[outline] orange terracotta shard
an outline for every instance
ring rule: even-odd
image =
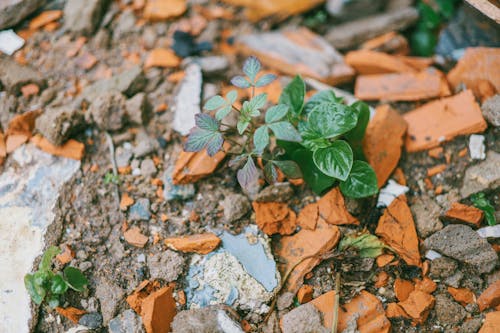
[[[482,115],[479,105],[475,102],[473,94],[469,89],[456,95],[436,101],[430,102],[414,110],[407,113],[403,116],[408,124],[408,129],[405,143],[407,152],[413,152],[433,148],[439,146],[442,141],[450,140],[459,135],[464,135],[481,132],[487,128],[487,124]]]
[[[186,0],[148,0],[143,12],[143,17],[148,20],[153,21],[161,21],[177,17],[183,14],[187,10]]]
[[[304,285],[298,290],[297,295],[297,299],[300,304],[303,304],[308,302],[312,300],[314,290],[312,286],[308,285]]]
[[[456,89],[462,84],[473,91],[475,96],[479,98],[484,97],[485,91],[492,90],[490,93],[500,92],[500,77],[496,69],[500,68],[500,49],[496,48],[476,47],[478,48],[467,48],[465,53],[454,68],[448,73],[448,80],[453,88]]]
[[[447,96],[451,94],[448,84],[442,73],[432,68],[418,73],[395,73],[371,75],[362,75],[357,77],[355,88],[355,96],[362,100],[404,101],[415,101]]]
[[[345,224],[359,225],[359,221],[348,212],[345,206],[344,198],[340,191],[338,187],[336,187],[323,196],[318,202],[319,217],[327,222],[327,223],[337,225],[347,225]]]
[[[384,271],[383,271],[378,274],[374,285],[376,288],[380,288],[385,286],[388,282],[390,277],[388,273]]]
[[[46,139],[39,135],[35,135],[37,136],[32,137],[31,142],[35,144],[39,148],[44,151],[50,154],[57,156],[69,158],[77,160],[81,160],[84,154],[85,146],[84,144],[72,139],[69,140],[61,146],[56,146],[52,144]]]
[[[133,227],[124,232],[124,237],[127,242],[128,243],[136,247],[143,248],[146,244],[148,240],[147,236],[143,235],[138,227]]]
[[[74,323],[77,324],[80,318],[85,314],[86,314],[86,311],[77,308],[71,307],[64,308],[60,307],[56,307],[56,309],[57,313]]]
[[[300,212],[297,219],[297,224],[302,228],[310,230],[314,230],[316,227],[317,222],[319,215],[318,204],[316,203],[312,203],[307,205],[300,211]]]
[[[400,279],[396,279],[394,283],[394,291],[397,298],[400,302],[405,301],[413,291],[414,291],[415,287],[411,281]]]
[[[285,235],[290,235],[295,231],[297,223],[296,219],[296,215],[294,211],[290,209],[286,203],[268,202],[253,202],[252,205],[255,212],[256,225],[265,233],[268,235],[278,234]]]
[[[382,254],[376,258],[376,262],[378,267],[383,267],[389,264],[394,260],[395,256],[391,254]]]
[[[412,214],[403,195],[397,198],[389,205],[380,219],[376,230],[376,234],[381,237],[384,242],[396,251],[403,260],[409,265],[421,267],[421,263],[419,249],[419,244],[414,222]]]
[[[176,162],[172,175],[173,183],[176,184],[184,184],[193,183],[204,177],[213,173],[221,161],[225,158],[226,154],[224,151],[220,151],[213,156],[212,157],[207,154],[206,149],[199,152],[181,152]],[[224,143],[224,150],[227,151],[230,146],[228,143]]]
[[[499,280],[489,285],[489,287],[478,297],[477,302],[480,311],[484,311],[486,309],[490,308],[495,307],[500,304],[500,280]]]
[[[407,318],[409,319],[410,317],[403,309],[401,306],[396,303],[388,303],[387,305],[386,312],[386,316],[389,318]]]
[[[346,54],[345,58],[345,62],[356,70],[357,73],[362,75],[369,74],[400,73],[413,73],[417,71],[414,68],[407,64],[397,56],[390,55],[385,53],[367,50],[355,50],[357,51],[352,51]]]
[[[126,300],[129,305],[136,313],[141,314],[142,303],[145,298],[155,290],[159,289],[159,281],[152,281],[144,280],[134,289],[133,293],[128,296]]]
[[[458,288],[448,287],[448,291],[455,301],[459,302],[462,306],[466,306],[468,304],[474,303],[476,299],[476,297],[474,293],[468,289],[466,288]]]
[[[320,219],[314,231],[303,229],[291,236],[284,236],[276,243],[274,252],[279,259],[279,270],[283,276],[294,267],[297,263],[302,262],[294,268],[287,281],[286,290],[293,293],[297,292],[303,281],[304,276],[314,268],[321,260],[321,255],[331,251],[337,244],[340,238],[340,232],[337,226],[331,225]]]
[[[175,300],[172,294],[173,292],[173,286],[169,287],[165,287],[152,293],[143,300],[141,307],[141,316],[147,333],[157,333],[170,332],[170,326],[176,314],[176,307]]]
[[[29,25],[29,29],[31,30],[35,30],[40,28],[48,24],[61,18],[63,14],[64,13],[60,10],[49,10],[41,13],[30,21]]]
[[[165,245],[170,248],[177,251],[186,252],[193,252],[201,254],[207,254],[211,252],[216,249],[219,245],[221,241],[219,237],[212,233],[206,233],[204,234],[200,234],[188,236],[176,237],[172,237],[165,239]]]
[[[146,59],[144,65],[145,69],[153,67],[173,68],[180,65],[181,60],[172,50],[163,48],[158,48],[151,50]]]
[[[127,210],[127,208],[133,204],[134,204],[134,199],[130,197],[127,193],[123,193],[123,194],[120,201],[120,209],[123,210]]]
[[[28,98],[33,95],[37,95],[39,93],[40,89],[37,84],[32,83],[30,84],[28,84],[21,87],[21,92],[23,96],[23,97]]]
[[[62,253],[58,254],[56,257],[57,260],[63,265],[67,264],[68,263],[75,257],[75,253],[71,248],[69,245],[65,245],[63,250]]]
[[[299,0],[289,0],[285,1],[281,0],[222,0],[226,3],[237,6],[241,6],[246,7],[245,14],[250,21],[255,22],[267,17],[272,16],[276,17],[279,19],[284,19],[291,16],[305,12],[323,3],[325,0],[311,0],[307,1]]]
[[[430,311],[434,307],[435,301],[433,296],[429,294],[419,290],[414,290],[404,302],[400,302],[399,304],[406,313],[417,323],[421,323],[425,322]]]
[[[427,171],[427,175],[428,177],[432,177],[436,175],[441,173],[446,170],[446,164],[440,164],[438,165],[437,165],[428,169]]]
[[[398,164],[401,154],[401,148],[403,144],[403,137],[407,128],[406,120],[388,105],[383,105],[376,108],[375,116],[370,121],[367,127],[365,137],[363,141],[363,150],[368,162],[374,169],[377,176],[377,180],[379,188],[386,182]]]
[[[500,326],[500,311],[494,311],[496,312],[491,312],[486,314],[484,323],[478,333],[498,333],[498,330]]]
[[[475,227],[479,227],[484,217],[484,212],[476,207],[465,205],[457,202],[453,202],[449,210],[445,213],[445,217],[448,219],[459,222],[469,224]]]
[[[414,279],[415,285],[415,290],[419,290],[430,294],[434,292],[437,288],[437,284],[434,281],[427,277],[424,277],[422,280],[418,279]]]

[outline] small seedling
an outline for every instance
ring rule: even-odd
[[[106,185],[111,183],[115,184],[119,184],[120,182],[120,180],[119,175],[116,175],[111,172],[107,172],[104,177],[104,182]]]
[[[484,212],[486,220],[489,226],[493,226],[496,225],[495,209],[493,205],[488,200],[483,192],[479,192],[471,196],[471,200],[476,208],[480,209]]]
[[[25,286],[33,301],[39,305],[45,300],[52,309],[59,306],[60,297],[70,288],[76,291],[82,292],[88,284],[87,279],[79,269],[69,266],[64,269],[63,272],[54,272],[52,269],[52,261],[55,256],[60,253],[60,249],[54,246],[50,246],[43,255],[40,263],[38,271],[32,274],[26,274],[24,278]]]
[[[237,172],[237,178],[241,186],[246,189],[252,188],[258,182],[259,172],[257,165],[262,165],[264,177],[270,184],[278,180],[279,170],[290,179],[303,178],[317,194],[337,184],[345,195],[356,198],[370,196],[378,191],[376,176],[372,168],[364,161],[361,144],[369,118],[369,110],[366,104],[358,102],[350,106],[343,104],[341,99],[336,97],[332,91],[323,91],[316,94],[304,104],[305,84],[301,77],[297,76],[284,88],[277,104],[267,108],[267,93],[255,94],[255,89],[269,84],[277,78],[272,74],[258,75],[262,66],[255,56],[245,60],[243,68],[244,76],[236,76],[230,82],[238,88],[251,89],[251,99],[243,102],[241,108],[235,106],[238,96],[236,89],[229,91],[224,97],[217,95],[209,99],[203,108],[214,115],[203,113],[195,115],[196,125],[191,131],[184,147],[184,151],[195,152],[205,149],[210,157],[222,150],[224,140],[239,148],[239,153],[229,162],[230,166],[242,166]],[[232,111],[237,113],[237,122],[235,126],[223,121]]]

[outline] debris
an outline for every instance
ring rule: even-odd
[[[208,41],[196,42],[194,36],[189,33],[180,30],[176,30],[173,36],[174,42],[172,48],[177,55],[183,58],[198,54],[204,51],[211,51],[213,47],[212,43]]]
[[[483,115],[493,126],[498,127],[500,126],[500,94],[496,94],[496,95],[488,99],[483,103],[481,107]]]
[[[203,73],[208,74],[216,74],[224,72],[229,66],[229,62],[227,57],[223,56],[205,56],[207,57],[194,58],[192,61],[198,62],[200,65]]]
[[[81,96],[85,99],[91,102],[99,96],[112,92],[119,92],[129,97],[134,95],[144,88],[146,81],[144,74],[141,67],[137,65],[126,70],[121,73],[110,78],[99,80],[83,89]]]
[[[174,99],[174,104],[172,109],[174,113],[174,119],[171,127],[182,135],[187,135],[192,128],[195,127],[195,115],[201,112],[200,105],[201,100],[202,78],[201,68],[198,64],[192,63],[186,67],[185,71],[186,75],[180,84]]]
[[[422,106],[407,113],[403,116],[408,124],[408,128],[406,142],[406,151],[413,152],[435,147],[444,141],[453,139],[455,136],[475,133],[484,131],[487,126],[486,122],[482,116],[481,111],[470,90],[466,90],[456,95],[436,101],[430,102]]]
[[[136,145],[133,149],[134,156],[137,158],[140,158],[150,154],[153,153],[158,146],[158,141],[150,137],[148,133],[143,129],[141,129],[137,132],[136,137]]]
[[[186,0],[148,0],[143,12],[143,17],[148,20],[153,21],[164,21],[173,18],[177,17],[183,14],[187,10]]]
[[[15,61],[8,57],[0,57],[0,81],[3,85],[3,89],[14,95],[20,95],[22,87],[28,84],[33,83],[41,88],[45,87],[45,80],[41,78],[44,76],[38,72],[34,69],[28,66],[24,66],[20,65]]]
[[[459,303],[463,306],[466,306],[467,304],[471,304],[476,302],[476,297],[473,292],[466,288],[458,288],[448,287],[447,289],[449,293],[454,299],[455,301]]]
[[[87,52],[82,52],[81,55],[76,58],[75,59],[75,64],[82,69],[87,70],[89,70],[95,66],[98,61],[96,57],[92,54]]]
[[[153,160],[149,158],[145,158],[141,163],[140,169],[140,173],[143,177],[148,178],[150,178],[157,172],[156,167]]]
[[[462,188],[461,187],[460,193],[462,197],[467,197],[473,194],[484,190],[496,188],[500,186],[500,154],[490,150],[487,154],[486,159],[478,164],[471,166],[466,170]]]
[[[142,199],[139,199],[130,207],[129,212],[129,219],[132,221],[149,221],[149,220],[151,216],[150,209],[150,203],[149,199],[145,198],[140,198]]]
[[[329,331],[326,327],[322,325],[322,318],[320,312],[315,306],[310,303],[308,303],[293,309],[293,310],[284,315],[281,322],[281,326],[283,333],[298,333],[305,332],[328,333]]]
[[[202,254],[207,254],[215,250],[219,246],[221,239],[216,235],[212,233],[206,233],[204,234],[200,234],[188,236],[174,237],[167,238],[164,242],[166,246],[174,250],[184,252],[192,252]]]
[[[42,12],[37,16],[30,21],[29,25],[29,29],[31,30],[35,30],[40,28],[54,21],[58,20],[62,17],[63,13],[61,10],[48,10]]]
[[[230,194],[225,197],[225,199],[220,203],[224,210],[224,217],[227,222],[231,223],[236,221],[244,217],[251,209],[251,205],[247,197],[243,195],[239,194]]]
[[[358,74],[365,75],[372,75],[390,73],[416,73],[416,69],[407,64],[399,57],[380,52],[365,50],[355,50],[357,51],[352,51],[346,54],[345,59],[346,63],[354,68]]]
[[[125,240],[130,244],[136,247],[143,248],[146,244],[148,241],[148,237],[142,234],[140,229],[137,227],[133,227],[124,232],[124,236]]]
[[[73,307],[61,308],[63,307],[56,307],[55,309],[59,315],[60,315],[66,318],[75,324],[78,323],[79,319],[85,314],[86,314],[86,311]]]
[[[344,23],[333,27],[326,33],[326,40],[339,49],[350,49],[367,40],[391,31],[402,30],[415,22],[418,18],[418,11],[412,7],[406,7],[399,9],[379,14]]]
[[[380,288],[386,286],[389,281],[390,277],[388,273],[384,271],[382,271],[377,275],[375,285],[374,283],[375,288]]]
[[[481,225],[484,215],[483,211],[475,207],[462,204],[454,202],[449,210],[445,214],[445,218],[449,219],[455,222],[465,223],[470,225],[473,227],[477,228]]]
[[[414,290],[408,297],[404,302],[400,302],[399,304],[406,313],[413,319],[418,323],[424,323],[430,311],[434,306],[435,302],[435,298],[431,295],[422,291],[418,290]]]
[[[314,231],[316,227],[316,226],[319,216],[318,204],[316,203],[313,203],[306,205],[300,212],[297,219],[297,224],[302,228]]]
[[[474,159],[484,160],[486,157],[486,152],[485,154],[486,149],[484,144],[485,138],[483,135],[479,135],[473,134],[469,137],[469,150],[471,158]]]
[[[185,310],[180,312],[175,316],[171,326],[172,326],[172,332],[177,333],[220,332],[235,333],[244,333],[240,325],[231,313],[223,306],[208,306],[204,308],[187,310]]]
[[[95,98],[90,105],[86,115],[89,122],[91,118],[99,128],[103,130],[114,131],[121,129],[124,123],[126,114],[125,103],[125,96],[119,92],[111,91],[100,95]]]
[[[388,104],[377,107],[374,115],[368,124],[363,142],[363,151],[369,163],[375,171],[379,188],[386,182],[398,164],[401,154],[401,148],[403,144],[403,137],[406,131],[407,125],[404,119],[394,110]]]
[[[147,263],[151,279],[161,279],[168,282],[176,281],[180,275],[183,271],[185,265],[185,261],[183,256],[174,251],[167,250],[159,252],[147,257]]]
[[[379,267],[383,267],[389,264],[394,260],[395,256],[391,254],[382,254],[376,258],[377,266]]]
[[[359,47],[362,49],[381,52],[386,53],[399,55],[403,55],[408,54],[409,50],[408,42],[405,37],[395,31],[391,31],[366,41]]]
[[[439,253],[435,251],[431,250],[430,250],[426,252],[425,257],[425,258],[430,260],[433,261],[437,259],[442,257],[443,256]]]
[[[411,205],[411,209],[413,213],[414,218],[416,227],[418,233],[422,238],[426,238],[432,234],[442,229],[443,225],[439,218],[441,214],[441,208],[434,200],[427,196],[423,195],[416,198],[415,202]]]
[[[318,202],[318,206],[319,218],[330,224],[339,225],[347,225],[345,224],[359,225],[359,221],[353,216],[349,213],[345,205],[344,198],[338,187],[336,187],[323,196]]]
[[[500,238],[500,225],[496,225],[494,226],[489,226],[478,229],[477,232],[481,238]]]
[[[494,89],[493,93],[500,92],[500,80],[491,69],[500,67],[500,51],[496,48],[476,47],[474,48],[467,48],[464,55],[460,59],[455,67],[449,72],[447,77],[453,89],[457,89],[461,83],[473,92],[476,97],[481,98],[479,83],[484,81],[492,85]]]
[[[43,137],[39,135],[36,135],[31,138],[31,142],[39,148],[44,151],[52,155],[64,157],[76,160],[81,160],[83,157],[85,149],[85,145],[75,140],[71,139],[67,141],[63,145],[59,146],[55,146],[51,144],[48,140]]]
[[[321,255],[326,253],[334,248],[340,239],[340,232],[337,226],[326,223],[323,219],[319,219],[314,231],[303,229],[291,236],[286,236],[282,237],[276,247],[276,254],[280,259],[281,264],[280,269],[281,273],[285,274],[292,269],[294,270],[290,275],[287,281],[287,286],[286,290],[290,291],[294,293],[298,290],[302,283],[304,276],[314,268],[321,260]]]
[[[297,298],[300,304],[303,304],[308,302],[312,300],[313,296],[313,292],[314,290],[312,286],[308,285],[304,285],[300,287],[297,293]]]
[[[400,185],[394,181],[395,180],[390,179],[385,187],[380,190],[379,195],[377,202],[377,207],[388,207],[395,199],[409,191],[409,187]]]
[[[402,196],[397,198],[389,205],[380,219],[375,233],[380,236],[387,244],[389,246],[395,250],[408,265],[412,265],[420,267],[421,263],[419,249],[419,243],[412,215],[406,201],[406,197]]]
[[[500,324],[500,311],[495,311],[486,314],[484,323],[478,333],[496,333]]]
[[[393,73],[385,74],[363,75],[357,77],[355,88],[355,96],[362,100],[402,101],[416,101],[440,97],[449,96],[451,93],[445,78],[442,73],[432,67],[419,73]]]
[[[457,303],[453,301],[447,296],[443,294],[435,296],[435,310],[437,318],[440,323],[444,325],[448,325],[452,327],[456,327],[464,320],[467,315],[467,313],[463,307]]]
[[[209,156],[206,150],[203,150],[198,152],[188,152],[182,151],[177,158],[173,171],[171,175],[174,184],[186,184],[193,183],[204,177],[213,173],[221,161],[225,158],[226,154],[225,151],[220,151],[213,156]],[[229,143],[224,143],[223,147],[226,151],[230,147]]]
[[[32,13],[34,12],[46,3],[42,0],[10,0],[8,1],[2,1],[0,4],[0,30],[14,26]]]
[[[147,333],[170,332],[171,328],[171,324],[176,314],[176,305],[172,294],[173,292],[173,286],[165,287],[153,292],[142,301],[141,311],[141,315],[145,329]]]
[[[419,279],[414,279],[415,285],[415,290],[419,290],[430,294],[434,292],[437,288],[437,284],[432,280],[426,276],[424,276],[421,280]]]
[[[498,258],[496,253],[488,242],[482,238],[473,230],[469,227],[464,225],[451,224],[426,239],[424,244],[427,249],[431,249],[437,251],[442,254],[466,263],[470,265],[480,273],[486,273],[491,271],[496,265]],[[432,265],[431,270],[432,273]]]
[[[173,51],[169,49],[161,48],[157,48],[152,50],[151,50],[146,59],[144,64],[144,68],[147,69],[152,67],[156,67],[171,68],[176,67],[180,65],[181,61]]]
[[[491,308],[495,307],[500,304],[500,280],[497,281],[489,285],[487,289],[483,291],[481,295],[478,297],[477,302],[480,311],[483,311],[489,308]]]
[[[395,280],[394,285],[394,291],[397,298],[400,302],[402,302],[408,299],[409,295],[415,290],[415,287],[411,281],[400,279],[399,278]]]
[[[36,119],[35,126],[38,131],[48,140],[54,145],[59,146],[68,140],[70,136],[80,129],[84,121],[84,117],[81,112],[69,106],[61,106],[63,107],[48,108]]]
[[[325,0],[313,0],[304,2],[300,0],[292,0],[284,2],[279,0],[273,0],[269,1],[265,0],[223,0],[228,4],[245,7],[245,14],[248,19],[253,22],[257,22],[267,17],[272,16],[282,20],[290,16],[293,16],[307,11],[322,4]]]
[[[15,52],[21,48],[22,48],[25,43],[24,39],[20,37],[11,29],[9,30],[0,31],[0,52],[4,53],[10,56]]]
[[[290,75],[300,74],[306,77],[310,77],[332,85],[349,81],[354,77],[354,70],[345,63],[342,55],[338,52],[319,36],[304,28],[296,30],[283,30],[283,31],[244,35],[237,39],[237,45],[240,52],[247,56],[254,55],[258,57],[264,65]]]

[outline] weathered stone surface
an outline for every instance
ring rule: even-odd
[[[439,252],[442,254],[466,263],[470,265],[480,273],[485,273],[490,272],[494,268],[498,261],[498,256],[489,243],[478,235],[472,228],[464,225],[457,225],[453,224],[447,226],[440,231],[427,238],[424,243],[425,247]]]
[[[99,281],[96,286],[95,296],[99,299],[100,307],[103,318],[104,325],[107,325],[111,319],[115,316],[119,306],[119,304],[123,299],[125,295],[125,291],[121,288],[113,281],[107,278],[103,277]]]
[[[374,14],[378,11],[385,5],[385,1],[377,0],[346,1],[342,0],[328,0],[326,4],[326,9],[329,14],[337,19],[345,21],[351,20],[369,15]]]
[[[173,333],[243,333],[240,324],[225,310],[223,306],[209,306],[204,308],[181,311],[175,316],[171,326]]]
[[[11,27],[15,25],[42,6],[47,0],[2,0],[0,3],[0,30]]]
[[[443,225],[439,218],[441,212],[441,208],[434,200],[427,196],[422,196],[417,198],[415,202],[411,206],[411,210],[415,219],[416,228],[420,237],[425,238],[434,233],[442,229]]]
[[[171,282],[176,280],[182,272],[185,264],[185,260],[182,255],[170,250],[166,250],[147,257],[147,263],[149,270],[151,279],[161,279],[167,282]]]
[[[39,132],[54,145],[59,146],[63,144],[67,140],[77,131],[79,130],[84,121],[84,115],[78,110],[70,106],[64,106],[60,107],[50,108],[45,109],[44,113],[36,119],[35,126],[36,130]]]
[[[447,325],[450,327],[457,327],[462,321],[466,317],[467,313],[463,307],[459,304],[453,301],[448,297],[444,295],[438,295],[434,298],[436,298],[435,309],[437,316],[437,318],[441,324]]]
[[[94,122],[100,129],[108,131],[115,131],[120,129],[124,124],[126,112],[125,105],[125,97],[119,92],[113,91],[101,94],[93,100],[89,107],[88,112],[86,112],[87,121],[93,120]]]
[[[489,123],[496,127],[500,126],[500,94],[496,94],[496,95],[488,99],[483,103],[481,107],[483,114],[483,115],[487,120]]]
[[[118,316],[112,319],[109,323],[108,328],[110,333],[144,333],[144,330],[141,319],[133,310],[129,309],[124,311]]]
[[[224,210],[224,217],[227,222],[233,222],[241,218],[247,214],[251,210],[251,205],[247,197],[243,195],[239,194],[231,194],[225,197],[225,199],[220,203]]]
[[[147,124],[151,116],[151,106],[147,98],[147,96],[144,92],[140,92],[135,95],[131,98],[127,100],[125,106],[128,117],[131,123],[139,125]]]
[[[109,0],[89,0],[85,1],[77,0],[68,0],[64,8],[64,14],[65,28],[70,31],[79,34],[90,35],[94,32],[106,10]]]
[[[283,183],[276,183],[268,186],[263,189],[259,192],[255,198],[255,201],[260,202],[287,202],[294,196],[294,192],[290,183],[287,182]]]
[[[309,303],[298,307],[289,312],[283,317],[282,324],[283,333],[303,333],[307,332],[312,333],[327,333],[330,331],[322,325],[322,320],[320,312],[311,304]]]
[[[200,104],[201,102],[202,76],[201,67],[195,63],[191,63],[185,70],[185,76],[179,87],[175,96],[174,103],[172,110],[174,113],[174,117],[172,125],[173,129],[180,133],[182,135],[187,135],[191,129],[195,126],[195,115],[201,112]]]
[[[14,159],[22,172],[9,168],[0,175],[0,214],[2,222],[0,224],[0,275],[2,279],[0,286],[2,297],[0,304],[0,332],[28,332],[30,326],[36,323],[30,322],[32,314],[30,309],[31,301],[23,283],[23,276],[32,270],[34,259],[40,255],[45,247],[54,244],[59,237],[61,230],[61,220],[56,218],[57,211],[55,207],[63,187],[80,168],[80,161],[56,157],[45,153],[30,145],[24,145],[16,150],[10,158]]]
[[[92,101],[98,96],[104,93],[112,91],[117,91],[122,93],[127,96],[132,96],[141,90],[146,85],[146,79],[140,66],[134,66],[111,78],[100,80],[85,88],[82,93],[82,98]]]
[[[440,279],[444,279],[454,274],[458,266],[455,260],[447,257],[442,257],[432,260],[430,270],[430,274],[429,272],[430,277]]]
[[[41,73],[28,66],[23,66],[19,64],[11,58],[3,56],[0,56],[0,85],[3,85],[4,89],[10,93],[15,95],[19,95],[21,87],[27,84],[33,83],[42,88],[45,86],[45,81]]]
[[[500,154],[493,151],[489,151],[485,160],[480,163],[470,167],[466,171],[463,185],[460,191],[462,197],[467,197],[472,194],[483,190],[496,188],[500,186]]]

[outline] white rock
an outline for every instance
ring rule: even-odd
[[[485,150],[486,150],[484,142],[486,138],[482,135],[480,135],[472,134],[469,139],[469,147],[470,155],[472,159],[477,159],[482,160],[486,158],[486,155]]]
[[[53,156],[39,150],[31,145],[24,145],[15,151],[11,156],[17,163],[19,167],[7,169],[0,177],[0,310],[0,332],[28,332],[32,313],[30,298],[24,286],[24,275],[32,271],[34,260],[39,256],[46,245],[52,245],[59,237],[54,231],[60,231],[60,227],[52,226],[49,234],[47,230],[56,220],[55,207],[59,197],[59,192],[64,184],[71,179],[80,167],[80,161]]]
[[[217,313],[217,321],[219,325],[219,326],[223,331],[225,333],[244,333],[240,326],[236,323],[228,316],[226,312],[222,310],[218,310]]]
[[[0,51],[10,56],[24,45],[25,42],[23,38],[20,37],[11,29],[8,30],[0,31]]]
[[[379,195],[377,203],[377,207],[388,207],[392,202],[396,198],[400,195],[408,192],[409,188],[405,186],[398,184],[395,180],[390,179],[385,187],[381,189]]]
[[[478,229],[477,231],[480,237],[485,238],[500,238],[500,225],[497,225],[493,226],[489,226]]]
[[[425,255],[426,258],[432,261],[433,260],[437,259],[443,256],[439,253],[433,250],[429,250]]]
[[[201,68],[197,63],[192,63],[185,69],[185,76],[175,97],[173,106],[174,116],[172,128],[183,135],[187,135],[191,129],[195,126],[195,115],[201,112],[200,105],[201,100],[202,76]]]

